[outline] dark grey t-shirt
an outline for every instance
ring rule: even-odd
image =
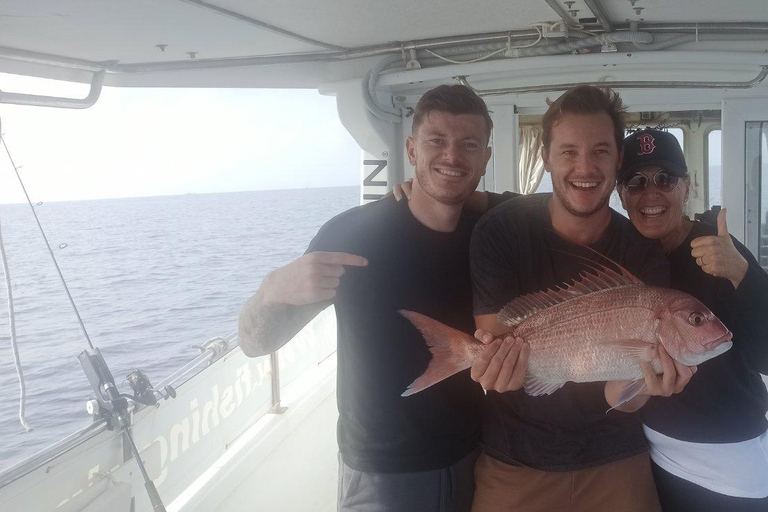
[[[647,449],[638,415],[615,411],[605,414],[609,407],[604,397],[604,383],[570,383],[549,396],[530,397],[523,390],[505,393],[488,392],[484,413],[483,441],[488,454],[509,464],[519,464],[547,471],[567,471],[595,466],[638,454]],[[476,315],[496,313],[507,303],[518,296],[571,282],[585,268],[583,258],[598,262],[599,257],[587,249],[564,240],[553,229],[547,206],[551,194],[537,194],[508,201],[487,213],[476,225],[471,242],[470,258]],[[668,263],[659,245],[641,236],[626,218],[613,211],[611,221],[603,236],[591,248],[623,266],[647,284],[666,286],[668,282]]]
[[[434,231],[421,224],[412,214],[407,203],[387,198],[349,210],[325,223],[306,251],[342,251],[366,257],[370,264],[365,267],[347,267],[334,301],[337,320],[338,350],[338,444],[344,463],[357,470],[375,473],[406,473],[446,468],[461,459],[477,447],[480,433],[482,390],[469,376],[469,371],[461,372],[413,396],[401,397],[402,392],[427,368],[431,355],[421,333],[398,312],[403,309],[421,313],[467,333],[474,333],[469,265],[469,241],[479,214],[464,212],[455,231],[448,233]],[[494,205],[514,195],[508,193],[489,196],[490,205]]]

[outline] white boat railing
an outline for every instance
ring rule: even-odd
[[[294,384],[335,353],[336,330],[334,309],[329,307],[279,351],[280,357],[247,358],[237,347],[237,337],[220,338],[209,344],[201,354],[158,384],[157,390],[169,385],[176,389],[177,397],[161,402],[155,407],[142,407],[132,412],[131,431],[149,475],[154,482],[166,507],[183,492],[224,453],[237,438],[271,412],[280,412],[278,391]],[[125,446],[120,431],[108,431],[104,419],[94,423],[0,474],[0,510],[54,510],[58,511],[121,510],[126,499],[134,501],[135,511],[151,510],[136,463]],[[273,365],[279,362],[279,371],[273,371]]]

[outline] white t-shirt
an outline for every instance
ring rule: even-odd
[[[756,438],[736,443],[696,443],[678,440],[660,433],[644,425],[645,434],[649,442],[651,460],[664,470],[678,477],[715,492],[729,496],[747,498],[768,498],[768,431]]]

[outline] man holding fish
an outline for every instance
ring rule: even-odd
[[[621,99],[609,90],[582,85],[570,90],[550,105],[544,117],[543,156],[546,169],[552,174],[554,194],[523,197],[496,208],[477,224],[471,246],[474,306],[478,337],[488,344],[472,364],[472,377],[489,390],[484,421],[484,451],[477,463],[474,511],[659,511],[642,429],[638,417],[609,410],[606,394],[624,393],[625,407],[636,408],[651,395],[669,395],[682,389],[696,370],[672,359],[661,344],[644,343],[636,325],[652,323],[632,318],[642,305],[599,300],[612,287],[632,286],[634,277],[595,256],[595,251],[626,268],[646,284],[667,285],[667,263],[661,248],[638,235],[629,222],[607,206],[619,168],[624,130]],[[547,324],[539,327],[555,333],[545,345],[534,374],[553,374],[566,361],[570,373],[588,372],[586,359],[597,358],[605,369],[629,364],[643,369],[641,385],[624,382],[551,382],[524,377],[532,368],[535,332],[528,330],[525,339],[498,339],[535,312],[565,307],[578,295],[584,296],[582,312],[559,318],[551,313]],[[592,351],[579,348],[604,342],[596,333],[609,332],[621,342]],[[591,277],[578,278],[585,267],[598,268]],[[722,337],[727,331],[712,323],[713,336]],[[599,372],[582,380],[612,380]],[[565,284],[575,283],[560,291],[543,292]],[[649,361],[657,358],[661,367],[654,370]],[[509,299],[531,294],[507,306]],[[663,314],[663,303],[652,314]]]
[[[475,190],[492,152],[488,144],[493,125],[484,102],[465,86],[441,86],[426,93],[415,109],[412,137],[407,138],[406,150],[416,176],[410,201],[398,202],[392,197],[344,212],[324,225],[302,257],[265,277],[258,291],[241,309],[238,340],[245,354],[254,357],[276,351],[331,302],[335,305],[338,329],[338,438],[340,454],[339,510],[348,511],[437,512],[467,512],[471,509],[474,485],[473,473],[480,433],[482,390],[465,372],[445,380],[417,396],[403,399],[401,392],[426,368],[431,356],[421,336],[398,311],[403,309],[417,310],[465,332],[474,332],[471,280],[469,270],[469,244],[472,230],[480,215],[462,207]],[[481,210],[502,200],[503,196],[481,194]]]

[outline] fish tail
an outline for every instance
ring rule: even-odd
[[[402,396],[409,396],[419,392],[471,366],[471,362],[466,357],[466,345],[476,342],[473,337],[461,331],[452,328],[421,314],[405,310],[398,311],[413,324],[422,334],[432,354],[432,358],[425,372],[412,383],[408,387]]]

